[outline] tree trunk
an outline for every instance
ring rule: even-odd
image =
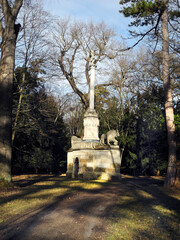
[[[141,128],[140,130],[142,115],[141,117],[141,112],[138,113],[138,114],[136,126],[136,153],[137,157],[136,162],[136,175],[139,176],[142,174],[142,166],[140,154],[141,149],[140,144],[141,132],[140,134]],[[138,91],[137,101],[138,107],[139,109],[140,107],[140,95]]]
[[[17,32],[16,34],[14,28],[17,15],[22,4],[22,0],[16,0],[12,9],[10,7],[7,0],[1,0],[0,2],[2,9],[4,17],[5,26],[3,29],[2,20],[1,21],[0,31],[2,40],[1,43],[1,50],[0,73],[0,179],[3,179],[7,181],[11,181],[11,169],[12,147],[12,94],[13,76],[15,55],[15,51]]]
[[[8,181],[11,181],[11,154],[12,156],[11,149],[11,138],[12,116],[12,94],[13,74],[14,64],[15,46],[14,41],[15,43],[15,36],[14,32],[11,28],[9,34],[9,35],[3,45],[3,51],[1,62],[1,66],[0,73],[1,71],[0,82],[0,178],[2,178]],[[14,28],[14,23],[13,26]]]
[[[137,120],[136,129],[136,153],[137,157],[136,162],[136,175],[139,176],[142,174],[142,167],[140,153],[140,149],[141,151],[140,146],[140,129],[141,119],[138,118]]]
[[[22,82],[19,92],[20,96],[19,94],[19,98],[16,114],[15,119],[13,124],[12,133],[12,146],[15,138],[16,130],[18,122],[18,120],[20,112],[21,104],[22,104],[23,94],[25,79],[25,72],[23,72],[22,81]]]
[[[165,99],[165,108],[166,122],[168,138],[168,150],[169,148],[168,165],[167,174],[165,182],[165,186],[168,187],[172,186],[175,184],[176,176],[176,167],[177,169],[176,162],[176,150],[175,133],[174,114],[172,97],[172,93],[170,77],[169,70],[169,42],[168,21],[168,0],[164,0],[165,4],[166,4],[166,8],[163,13],[161,18],[162,24],[162,28],[163,48],[163,78],[164,89]]]

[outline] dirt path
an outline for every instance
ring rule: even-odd
[[[85,192],[78,192],[74,194],[67,197],[61,201],[57,201],[49,206],[45,208],[35,211],[26,215],[22,216],[14,221],[4,223],[0,228],[0,239],[4,240],[11,239],[23,240],[56,239],[71,240],[79,239],[77,240],[94,239],[103,239],[106,232],[106,225],[107,217],[109,210],[117,200],[118,195],[120,194],[118,186],[111,185],[100,189],[92,190]]]
[[[56,239],[61,240],[84,240],[88,239],[93,240],[97,239],[102,240],[106,239],[106,234],[107,234],[113,207],[118,205],[121,199],[128,199],[129,196],[134,197],[134,201],[131,206],[139,206],[137,201],[141,201],[141,206],[146,206],[147,210],[157,219],[159,225],[163,231],[169,227],[171,233],[173,228],[165,223],[169,218],[164,218],[163,214],[154,210],[154,205],[163,207],[169,211],[174,210],[174,214],[180,215],[179,202],[180,201],[163,193],[158,187],[163,186],[163,181],[161,180],[149,178],[140,178],[124,177],[119,184],[111,183],[104,185],[102,184],[100,188],[92,189],[81,189],[72,194],[68,193],[62,196],[60,196],[52,203],[41,208],[10,219],[0,225],[0,240],[52,240]],[[130,205],[122,205],[125,209],[129,210]],[[118,216],[118,218],[123,218],[123,213]],[[146,196],[143,198],[144,195],[137,195],[143,192]],[[134,214],[132,207],[130,214]],[[146,198],[146,197],[152,195],[152,198]],[[146,212],[142,212],[142,214],[146,214]],[[117,221],[115,217],[113,221]],[[140,240],[144,238],[136,238]],[[127,195],[131,193],[133,195]],[[138,231],[137,234],[141,234]],[[150,237],[145,239],[151,239]]]

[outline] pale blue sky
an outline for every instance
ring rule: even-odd
[[[67,17],[71,16],[73,18],[78,19],[84,21],[91,21],[91,20],[96,23],[99,22],[104,21],[108,26],[113,28],[118,34],[120,36],[127,37],[128,35],[128,24],[131,20],[126,18],[121,14],[119,12],[120,7],[119,2],[119,0],[42,0],[45,9],[54,15],[62,17]],[[128,45],[133,42],[131,40]]]

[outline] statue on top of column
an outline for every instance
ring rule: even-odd
[[[94,52],[95,51],[91,50],[91,56],[90,54],[91,58],[90,60],[91,62],[91,67],[95,67],[96,65],[94,56]]]

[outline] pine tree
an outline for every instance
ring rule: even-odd
[[[131,17],[135,19],[135,20],[131,22],[130,26],[139,27],[144,27],[149,29],[143,32],[144,33],[130,32],[134,36],[139,36],[140,38],[135,45],[136,45],[146,36],[152,34],[155,36],[161,36],[162,40],[163,72],[162,77],[163,75],[165,106],[166,124],[168,136],[169,155],[168,160],[168,164],[167,175],[165,183],[165,186],[171,186],[175,185],[177,164],[176,155],[175,129],[172,93],[172,89],[170,77],[169,66],[169,40],[168,21],[170,18],[174,20],[180,17],[179,5],[175,6],[174,4],[171,10],[169,5],[170,1],[166,0],[140,0],[121,0],[120,3],[123,6],[119,13],[123,13],[125,17]],[[161,30],[161,35],[158,31],[160,26]]]

